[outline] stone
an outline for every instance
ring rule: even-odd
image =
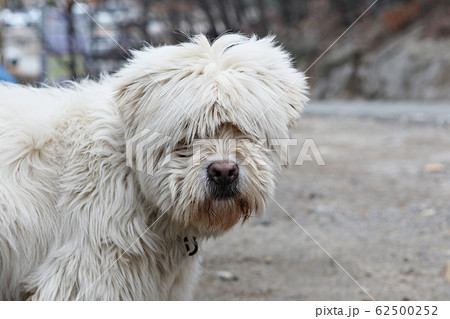
[[[428,173],[436,173],[445,171],[446,168],[445,165],[444,165],[440,163],[430,163],[425,166],[425,171]]]
[[[222,271],[218,271],[215,273],[216,277],[217,277],[224,281],[237,281],[238,279],[239,278],[232,273],[228,271],[220,270]]]

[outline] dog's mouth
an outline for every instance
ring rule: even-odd
[[[255,207],[254,202],[248,195],[242,181],[243,176],[240,175],[240,167],[235,162],[228,160],[220,160],[212,163],[206,167],[206,178],[204,186],[204,200],[199,202],[192,214],[192,221],[206,233],[211,234],[217,234],[228,230],[240,221],[245,222],[250,216]]]
[[[213,183],[208,183],[206,190],[205,199],[203,203],[195,212],[194,218],[198,224],[199,222],[210,231],[214,232],[221,231],[225,231],[229,229],[240,221],[244,222],[250,217],[252,209],[247,198],[238,188],[239,184],[237,179],[234,183],[225,185]]]
[[[210,197],[213,200],[221,201],[233,199],[235,197],[239,197],[240,193],[238,189],[238,180],[236,180],[231,184],[218,184],[211,182],[208,183],[208,186]]]

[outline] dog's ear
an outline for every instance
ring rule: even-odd
[[[130,138],[138,133],[137,128],[138,124],[135,120],[140,110],[139,106],[140,106],[145,95],[145,88],[142,87],[142,83],[147,83],[147,81],[142,81],[142,76],[133,77],[122,77],[117,79],[117,84],[115,88],[113,97],[115,104],[116,104],[125,129],[126,138]]]
[[[174,121],[177,117],[176,112],[184,114],[184,120],[190,119],[184,107],[194,107],[196,100],[192,97],[200,90],[186,84],[187,80],[192,73],[191,64],[203,50],[197,46],[179,45],[174,46],[150,47],[134,52],[132,57],[124,67],[113,78],[113,100],[117,107],[123,123],[127,138],[131,138],[146,129],[156,132],[167,134],[179,133],[180,137],[185,132],[173,131],[180,128],[180,122]],[[192,104],[187,105],[186,100]],[[168,123],[162,126],[161,123]]]
[[[303,73],[293,68],[292,73],[289,79],[281,81],[281,88],[284,93],[278,98],[282,103],[286,109],[288,117],[288,127],[291,128],[295,125],[300,116],[303,111],[306,104],[309,100],[308,96],[307,96],[309,88],[307,83],[306,78]]]
[[[274,37],[267,37],[259,41],[264,42],[268,42],[271,46],[272,52],[270,60],[268,64],[268,70],[272,73],[275,80],[273,84],[277,87],[277,98],[278,104],[284,107],[288,118],[288,127],[292,128],[299,118],[306,104],[309,100],[309,88],[305,74],[296,68],[294,60],[289,52],[275,42]]]
[[[241,72],[246,76],[251,78],[246,80],[246,84],[250,83],[249,90],[255,94],[260,101],[261,104],[265,105],[266,114],[278,114],[279,120],[284,122],[290,128],[294,125],[302,112],[304,107],[309,100],[308,95],[309,88],[304,73],[300,71],[295,67],[293,58],[283,47],[276,42],[274,36],[269,36],[261,39],[252,37],[236,45],[229,48],[226,54],[227,56],[224,61],[232,65],[236,71]],[[284,115],[279,114],[280,107],[284,109]],[[258,82],[260,87],[250,86]],[[285,117],[281,120],[280,116]]]
[[[163,65],[168,64],[163,62],[164,58],[169,55],[167,51],[170,53],[170,47],[161,47],[159,48],[150,47],[132,52],[132,57],[123,68],[116,73],[113,79],[113,100],[117,107],[122,120],[127,138],[131,138],[145,129],[153,129],[147,126],[147,125],[154,109],[159,108],[165,103],[168,103],[166,92],[161,89],[170,73],[161,71]]]

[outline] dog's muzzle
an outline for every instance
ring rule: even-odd
[[[216,161],[209,165],[207,169],[207,173],[209,182],[209,186],[211,195],[214,199],[222,200],[231,198],[237,195],[238,191],[237,187],[239,174],[239,167],[235,162],[227,160],[220,161]]]

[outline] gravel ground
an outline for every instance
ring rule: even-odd
[[[219,239],[209,241],[200,248],[204,251],[204,272],[196,293],[196,300],[366,300],[371,296],[377,300],[450,300],[450,282],[444,278],[444,268],[450,260],[450,141],[449,126],[435,121],[409,121],[402,117],[380,120],[378,116],[363,114],[352,118],[348,114],[307,112],[293,134],[297,139],[313,138],[325,161],[326,166],[318,166],[313,162],[306,162],[301,166],[291,166],[284,170],[275,199],[270,204],[266,214],[262,219],[253,218],[242,227],[237,227]],[[224,280],[217,275],[217,271],[228,271],[235,277]],[[432,163],[441,163],[428,168],[437,172],[428,172],[426,166]],[[295,159],[299,149],[292,150],[291,157]]]

